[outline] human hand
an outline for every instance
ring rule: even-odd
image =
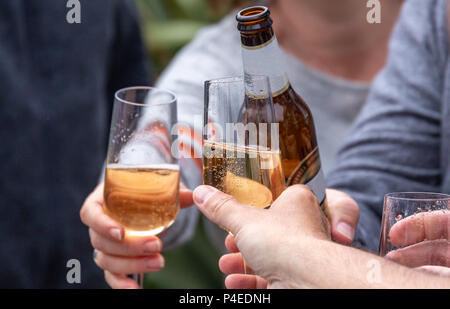
[[[350,244],[353,240],[357,223],[359,218],[359,209],[355,201],[347,194],[337,190],[331,189],[327,189],[327,206],[326,213],[331,225],[331,234],[334,241],[343,244]],[[228,235],[225,241],[225,245],[231,253],[222,257],[219,261],[219,268],[225,274],[242,274],[246,273],[247,275],[233,275],[228,277],[225,281],[225,286],[230,289],[242,289],[265,288],[268,284],[262,277],[248,275],[249,270],[244,272],[245,264],[239,251],[232,235]]]
[[[393,225],[389,233],[390,241],[394,245],[402,248],[391,251],[386,255],[386,258],[407,266],[416,268],[436,274],[450,276],[450,212],[449,210],[437,210],[429,212],[423,212],[404,218]]]
[[[135,237],[125,237],[125,228],[105,214],[103,210],[103,205],[104,201],[103,196],[104,184],[102,183],[96,187],[94,191],[87,197],[80,211],[81,221],[89,227],[89,233],[92,246],[95,248],[96,252],[94,259],[97,265],[105,271],[105,281],[113,288],[139,288],[138,284],[132,279],[127,277],[126,274],[155,272],[161,270],[164,266],[165,262],[163,256],[159,253],[162,249],[162,242],[157,236]],[[188,207],[193,204],[192,191],[188,190],[182,183],[180,186],[180,208]]]
[[[234,239],[228,237],[226,243],[228,249],[234,253],[224,256],[220,261],[220,267],[226,273],[235,273],[226,279],[226,287],[251,287],[255,288],[272,287],[286,288],[295,286],[297,283],[293,281],[292,275],[298,265],[291,262],[302,258],[291,256],[300,252],[296,249],[301,242],[312,250],[314,241],[330,239],[328,222],[320,208],[314,195],[308,187],[300,185],[287,188],[268,210],[264,210],[249,206],[240,204],[230,196],[208,186],[200,186],[194,192],[194,200],[201,211],[211,220],[229,231],[234,235]],[[253,270],[256,276],[243,275],[243,264],[241,252],[246,262]],[[336,216],[333,222],[337,225],[340,221]],[[236,253],[240,249],[240,253]]]

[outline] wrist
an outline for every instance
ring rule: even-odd
[[[306,236],[286,246],[289,250],[289,254],[283,254],[286,258],[281,265],[284,266],[284,272],[279,272],[284,274],[283,282],[290,288],[300,289],[307,288],[320,288],[318,279],[318,275],[325,267],[325,262],[324,255],[328,254],[327,249],[332,241],[325,237],[318,237]]]

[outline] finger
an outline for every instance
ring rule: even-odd
[[[393,225],[389,233],[392,244],[399,246],[404,246],[420,242],[421,240],[445,239],[449,240],[450,220],[450,211],[446,210],[436,210],[438,211],[427,212],[423,212],[404,218]]]
[[[150,256],[142,257],[122,257],[110,255],[106,254],[102,252],[97,252],[94,260],[99,267],[110,272],[118,274],[125,274],[144,273],[155,272],[161,270],[164,266],[165,262],[163,257],[159,254],[155,254]]]
[[[225,285],[227,289],[266,289],[268,284],[266,280],[261,277],[254,275],[233,274],[228,276],[227,276],[225,280]]]
[[[291,211],[298,212],[299,207],[303,207],[303,205],[316,204],[318,210],[319,208],[317,198],[309,187],[305,185],[301,185],[297,184],[289,187],[283,191],[281,195],[275,201],[271,206],[271,209],[281,209],[284,211]]]
[[[228,250],[233,253],[238,252],[240,251],[235,242],[234,236],[230,234],[229,233],[225,240],[225,245]]]
[[[188,189],[185,185],[181,183],[180,186],[180,193],[179,197],[180,201],[180,206],[181,208],[185,208],[193,205],[194,203],[193,199],[193,195],[192,191]]]
[[[99,184],[96,188],[86,199],[80,211],[80,218],[83,223],[103,236],[112,240],[121,241],[124,236],[124,230],[122,226],[118,223],[105,214],[103,208],[103,184]]]
[[[426,241],[403,248],[391,251],[386,256],[386,258],[409,267],[417,267],[425,265],[430,265],[450,267],[450,242],[447,240],[432,240],[430,241]]]
[[[105,271],[105,280],[109,286],[113,288],[114,289],[139,289],[139,287],[136,281],[124,275],[116,274],[114,274],[108,271]]]
[[[359,218],[359,208],[357,204],[350,196],[343,192],[332,189],[327,189],[326,193],[327,195],[327,203],[326,214],[331,223],[331,233],[334,240],[339,243],[347,245],[352,243]]]
[[[320,207],[316,197],[310,188],[305,185],[300,185],[293,185],[284,190],[282,193],[272,205],[269,211],[279,212],[283,212],[283,216],[288,216],[292,218],[296,218],[299,226],[301,226],[302,230],[314,235],[322,239],[329,239],[329,223]]]
[[[227,274],[244,274],[245,272],[245,265],[244,260],[241,253],[230,253],[232,254],[227,254],[223,256],[219,259],[219,268],[222,273]]]
[[[421,266],[414,269],[421,271],[435,275],[437,275],[445,277],[450,277],[450,267],[436,266],[424,265],[426,266]]]
[[[226,194],[210,186],[205,186],[203,185],[198,187],[194,191],[194,201],[202,213],[209,219],[224,229],[229,231],[235,235],[238,233],[242,226],[244,226],[250,220],[256,220],[262,210],[246,205],[241,204],[235,200],[232,196]]]
[[[89,229],[89,234],[91,243],[94,248],[107,254],[111,255],[124,256],[128,256],[132,257],[141,256],[151,255],[160,252],[162,248],[162,243],[160,239],[155,236],[141,237],[127,237],[122,241],[120,242],[112,240],[103,236],[92,229]]]

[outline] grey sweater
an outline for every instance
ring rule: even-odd
[[[356,122],[347,141],[338,153],[336,165],[328,176],[328,186],[343,190],[351,194],[359,203],[361,214],[356,236],[356,243],[373,251],[377,251],[384,194],[397,191],[436,191],[450,193],[450,172],[449,168],[450,134],[450,77],[449,44],[447,16],[447,0],[409,0],[404,5],[399,22],[394,31],[390,46],[390,54],[386,68],[376,78],[366,104]]]

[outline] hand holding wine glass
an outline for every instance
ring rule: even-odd
[[[359,208],[356,202],[346,193],[333,189],[327,189],[326,193],[328,201],[326,218],[328,218],[331,230],[331,234],[333,241],[344,245],[348,245],[352,243],[359,217]],[[225,283],[227,288],[232,289],[255,289],[266,288],[268,283],[264,278],[254,275],[252,276],[247,274],[244,276],[240,275],[245,273],[243,266],[243,259],[240,251],[236,244],[235,237],[229,234],[225,240],[225,245],[230,253],[223,256],[219,262],[219,268],[224,274],[229,275]]]
[[[81,211],[82,221],[90,227],[91,240],[95,249],[94,259],[100,267],[111,272],[106,273],[108,281],[124,281],[127,274],[155,271],[164,267],[164,259],[158,253],[162,247],[161,241],[155,236],[167,229],[174,221],[179,211],[179,173],[177,145],[173,144],[175,138],[173,134],[177,119],[176,98],[171,92],[149,87],[133,87],[120,90],[116,93],[112,118],[105,177],[103,188],[103,200],[96,196],[87,200]],[[143,274],[138,274],[136,279],[141,287],[143,286]],[[114,278],[112,274],[121,274]]]
[[[243,77],[224,78],[205,82],[205,119],[206,129],[204,133],[203,152],[203,183],[214,187],[236,198],[240,203],[261,208],[269,208],[274,200],[285,190],[285,181],[282,167],[278,140],[279,138],[278,125],[275,121],[274,110],[268,76],[247,75]],[[251,272],[250,268],[245,272]]]
[[[382,231],[380,243],[380,254],[391,260],[407,266],[449,276],[450,272],[450,196],[438,193],[390,193],[385,196],[385,201],[383,214]]]
[[[107,283],[113,288],[140,288],[136,281],[126,276],[126,274],[137,273],[147,273],[161,270],[164,266],[164,258],[160,253],[163,247],[162,241],[156,236],[135,237],[131,238],[124,238],[125,231],[123,226],[106,215],[103,210],[103,202],[104,184],[102,183],[96,187],[94,191],[87,197],[80,212],[81,219],[89,228],[89,233],[92,245],[97,251],[95,260],[99,267],[105,271],[105,278]],[[192,192],[180,183],[180,208],[190,207],[193,203],[192,196]]]

